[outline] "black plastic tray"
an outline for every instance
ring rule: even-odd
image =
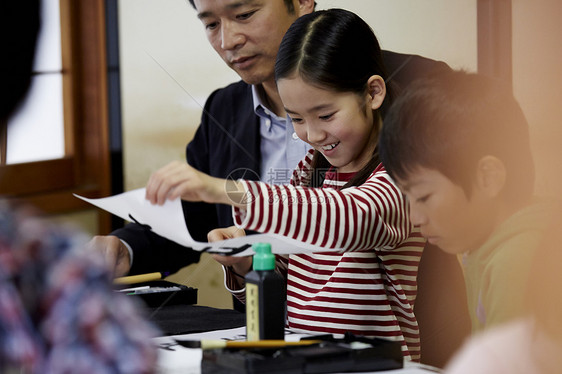
[[[177,287],[181,290],[160,291],[162,292],[139,294],[129,295],[129,297],[138,298],[144,302],[148,307],[158,307],[166,305],[174,305],[183,304],[192,305],[197,303],[197,289],[165,280],[159,280],[155,281],[145,282],[132,285],[121,286],[120,289],[145,286],[166,288]]]
[[[307,346],[292,346],[276,349],[235,349],[231,348],[204,350],[201,367],[202,374],[221,374],[225,373],[240,374],[275,373],[292,374],[306,374],[375,371],[399,369],[403,367],[403,356],[400,342],[360,337],[356,340],[347,338],[341,340],[331,339],[318,344]],[[368,344],[358,347],[354,346],[352,342],[359,342]]]

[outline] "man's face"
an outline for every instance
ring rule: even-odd
[[[283,0],[195,0],[198,17],[202,22],[205,28],[207,37],[213,47],[230,68],[236,71],[244,81],[250,84],[260,84],[267,81],[274,81],[274,68],[277,52],[282,39],[289,26],[301,15],[301,9],[295,3],[295,14],[290,14]]]
[[[432,244],[436,245],[447,253],[458,254],[479,248],[489,236],[495,227],[495,218],[493,204],[477,185],[472,188],[470,200],[466,195],[463,189],[437,170],[418,167],[408,175],[406,180],[401,180],[396,181],[403,193],[407,196],[410,206],[410,220],[414,225],[419,226],[424,237]]]

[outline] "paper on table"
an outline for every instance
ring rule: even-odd
[[[167,200],[163,205],[152,205],[145,197],[145,189],[142,188],[104,198],[92,199],[73,194],[78,198],[107,211],[125,220],[149,226],[151,230],[161,236],[187,247],[200,251],[230,255],[244,256],[254,254],[251,245],[258,242],[266,242],[271,244],[273,253],[280,254],[303,253],[334,251],[339,249],[328,249],[315,246],[276,234],[258,234],[211,243],[194,241],[186,226],[180,198],[172,201]]]
[[[188,334],[184,335],[166,336],[159,337],[152,339],[158,348],[158,361],[157,363],[158,373],[175,374],[200,374],[201,370],[202,350],[183,347],[176,342],[176,338],[187,340],[218,339],[235,339],[245,334],[245,327],[225,330],[218,330],[209,332]]]

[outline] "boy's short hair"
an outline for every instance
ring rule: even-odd
[[[416,81],[409,86],[392,105],[384,122],[379,143],[381,161],[390,175],[396,179],[406,180],[409,174],[418,167],[437,170],[463,189],[470,199],[478,161],[485,155],[495,156],[505,164],[507,176],[504,192],[508,201],[514,201],[531,196],[534,185],[534,168],[530,147],[527,121],[509,86],[498,80],[478,74],[461,71],[452,71]]]

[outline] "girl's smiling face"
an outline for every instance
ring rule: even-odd
[[[293,123],[295,131],[299,137],[324,155],[328,162],[342,172],[357,172],[370,160],[378,139],[378,125],[373,124],[374,117],[373,110],[380,106],[377,95],[371,95],[366,91],[363,97],[351,92],[336,92],[332,90],[321,88],[308,83],[298,76],[281,79],[277,82],[279,92],[285,108]],[[382,87],[384,92],[384,81]]]

